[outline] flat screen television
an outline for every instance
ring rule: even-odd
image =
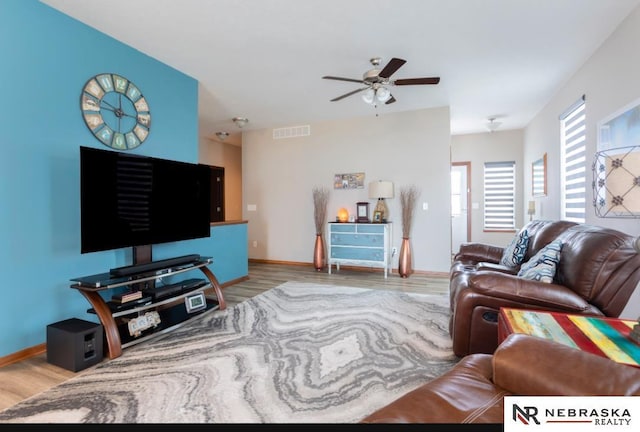
[[[210,167],[202,165],[86,147],[80,147],[81,231],[81,253],[85,253],[129,247],[143,246],[206,237],[210,237]]]

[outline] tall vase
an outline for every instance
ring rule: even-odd
[[[313,261],[316,271],[321,271],[324,266],[324,260],[325,256],[324,251],[324,247],[322,235],[321,233],[316,234],[316,238],[315,242],[314,251]]]
[[[406,237],[402,239],[399,257],[399,265],[398,269],[399,275],[403,278],[407,278],[412,272],[412,259],[410,239]]]

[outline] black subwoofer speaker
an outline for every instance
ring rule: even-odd
[[[47,326],[47,362],[75,372],[82,370],[98,363],[103,360],[103,325],[75,318],[72,318],[52,324]]]

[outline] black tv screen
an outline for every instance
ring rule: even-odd
[[[210,236],[210,168],[205,165],[182,162],[85,147],[80,147],[81,225],[81,253],[93,252],[135,246],[150,245]]]

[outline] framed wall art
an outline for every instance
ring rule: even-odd
[[[360,189],[364,188],[365,173],[349,173],[345,174],[334,174],[334,189]]]
[[[593,172],[593,203],[597,217],[626,218],[640,218],[640,98],[598,122],[598,141],[597,150],[592,168]]]
[[[545,153],[542,158],[537,160],[532,163],[532,197],[541,197],[547,195],[547,154]]]

